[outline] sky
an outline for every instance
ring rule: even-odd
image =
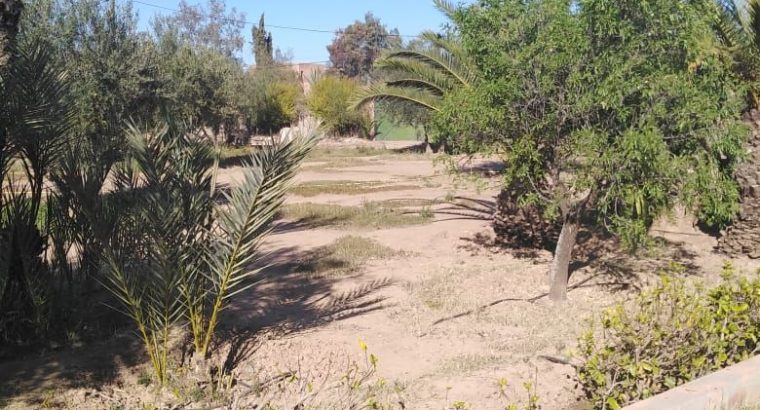
[[[331,31],[347,26],[356,20],[363,20],[366,12],[371,11],[389,29],[397,28],[406,41],[427,29],[438,30],[447,20],[434,6],[432,0],[226,0],[227,8],[234,8],[245,13],[245,20],[252,23],[257,23],[261,14],[265,13],[265,22],[268,30],[272,33],[274,47],[293,54],[293,62],[325,62],[329,59],[326,47],[333,39],[335,33],[312,32],[273,27],[282,26]],[[133,0],[133,6],[138,13],[142,30],[147,28],[152,17],[157,14],[172,13],[164,8],[177,10],[180,0]],[[246,42],[243,57],[244,63],[251,64],[253,59],[250,45],[252,24],[247,24],[243,31]],[[188,4],[205,4],[206,0],[187,0]]]

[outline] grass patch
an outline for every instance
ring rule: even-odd
[[[377,139],[381,141],[417,141],[417,129],[410,125],[402,125],[396,124],[389,120],[381,120],[378,129],[378,135]]]
[[[444,203],[445,202],[435,199],[409,198],[411,199],[392,199],[380,201],[379,204],[386,207],[396,208],[417,207],[428,207],[439,204]]]
[[[368,202],[361,206],[352,207],[327,204],[309,203],[289,204],[283,207],[281,217],[301,223],[316,226],[333,226],[367,228],[381,228],[408,225],[423,224],[432,221],[432,215],[422,215],[418,212],[410,212],[372,202]]]
[[[306,160],[309,161],[321,161],[330,159],[358,157],[375,156],[386,154],[393,154],[393,151],[381,148],[366,146],[356,146],[354,147],[341,147],[337,148],[329,147],[317,147],[310,153]]]
[[[338,239],[331,244],[318,249],[307,261],[298,267],[297,271],[311,275],[324,276],[334,276],[350,274],[356,272],[366,262],[370,260],[388,258],[400,253],[371,239],[352,235],[348,235]]]
[[[371,165],[378,165],[380,162],[365,160],[367,159],[347,157],[348,158],[336,159],[314,160],[320,162],[318,163],[301,166],[301,170],[315,172],[330,172],[336,169],[347,168]]]
[[[315,196],[321,194],[334,194],[357,195],[377,192],[418,189],[420,187],[413,185],[391,185],[377,181],[360,182],[354,181],[338,180],[340,181],[315,181],[305,184],[300,184],[291,188],[290,192],[298,196],[307,197]]]
[[[495,366],[504,361],[504,357],[502,356],[491,353],[487,353],[485,354],[465,354],[459,355],[444,361],[441,365],[441,373],[459,375],[461,374],[474,372]]]
[[[453,268],[439,275],[424,279],[421,282],[409,283],[409,289],[427,309],[434,311],[451,312],[457,312],[467,310],[470,306],[464,302],[461,296],[463,292],[462,287],[462,279]]]
[[[228,159],[232,159],[246,157],[246,158],[256,152],[257,148],[253,146],[226,146],[222,147],[220,157],[223,160]]]

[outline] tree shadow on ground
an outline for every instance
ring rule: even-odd
[[[495,201],[489,200],[479,199],[461,196],[456,196],[453,201],[448,202],[446,206],[436,208],[432,210],[436,216],[436,222],[455,220],[479,220],[488,221],[492,220],[496,207]]]
[[[229,371],[254,353],[259,334],[281,338],[307,331],[328,323],[347,319],[383,309],[384,297],[374,294],[392,283],[387,279],[377,279],[361,282],[357,273],[350,273],[335,277],[312,272],[311,265],[315,259],[323,255],[322,248],[306,251],[296,247],[286,247],[273,252],[256,262],[256,266],[262,269],[252,284],[251,289],[239,295],[231,306],[225,312],[219,331],[218,344],[228,344],[231,353],[225,361]],[[320,262],[323,269],[339,269],[349,267],[346,261],[332,259]],[[357,286],[338,289],[337,282],[345,282],[346,277],[355,279]]]
[[[117,382],[120,369],[133,367],[148,360],[142,344],[131,332],[123,332],[100,342],[89,343],[81,347],[60,351],[43,353],[33,356],[0,363],[0,397],[10,397],[29,392],[42,392],[46,390],[76,388],[95,388]],[[44,400],[40,394],[27,397],[29,407],[40,407]]]
[[[598,237],[579,237],[579,243],[574,252],[575,256],[570,265],[570,274],[568,292],[578,289],[592,287],[602,288],[610,292],[641,291],[648,279],[664,273],[685,276],[699,275],[702,268],[696,263],[697,253],[689,249],[682,243],[667,240],[661,237],[655,237],[655,248],[645,252],[631,253],[623,250],[613,238],[609,237],[602,240]],[[545,262],[551,257],[551,252],[543,249],[532,249],[528,248],[514,249],[497,242],[494,237],[480,232],[470,237],[460,237],[468,243],[461,247],[472,252],[506,253],[521,259],[527,258],[536,260],[536,263]],[[435,321],[434,325],[469,315],[506,302],[526,302],[533,303],[548,296],[548,291],[528,298],[503,298],[485,304],[477,308]],[[578,275],[582,277],[574,282]]]
[[[296,247],[288,247],[270,253],[255,263],[261,270],[250,284],[251,288],[238,295],[230,307],[224,311],[213,346],[226,355],[221,370],[228,373],[252,355],[260,344],[262,335],[284,337],[309,330],[330,322],[346,319],[382,309],[384,297],[376,296],[375,292],[389,285],[389,279],[378,279],[361,282],[355,273],[357,285],[352,288],[337,289],[335,284],[347,276],[335,277],[306,274],[307,268],[315,256],[320,254],[320,249],[304,251]],[[44,399],[45,392],[54,389],[85,388],[99,390],[104,386],[117,383],[120,371],[146,363],[148,359],[141,342],[133,333],[130,324],[119,331],[117,335],[97,343],[88,344],[84,347],[42,354],[36,356],[0,363],[0,398],[22,395],[29,406],[38,407]],[[341,268],[342,261],[335,260],[330,267]]]
[[[505,171],[506,167],[503,161],[489,160],[488,161],[470,162],[463,164],[459,166],[459,171],[464,173],[477,174],[484,176],[489,177],[501,174]]]

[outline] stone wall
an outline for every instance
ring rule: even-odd
[[[754,258],[760,258],[760,111],[755,110],[745,115],[745,121],[751,124],[752,132],[748,146],[748,158],[736,168],[735,176],[741,188],[742,203],[739,214],[731,226],[721,232],[718,242],[718,251],[733,256],[745,255]]]

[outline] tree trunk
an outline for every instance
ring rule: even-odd
[[[567,288],[569,276],[569,265],[579,229],[579,225],[578,221],[570,217],[565,217],[564,221],[557,243],[549,275],[550,287],[550,299],[553,301],[563,301],[567,299]]]
[[[14,42],[23,5],[21,0],[0,0],[0,71],[5,69],[10,57],[11,47]]]

